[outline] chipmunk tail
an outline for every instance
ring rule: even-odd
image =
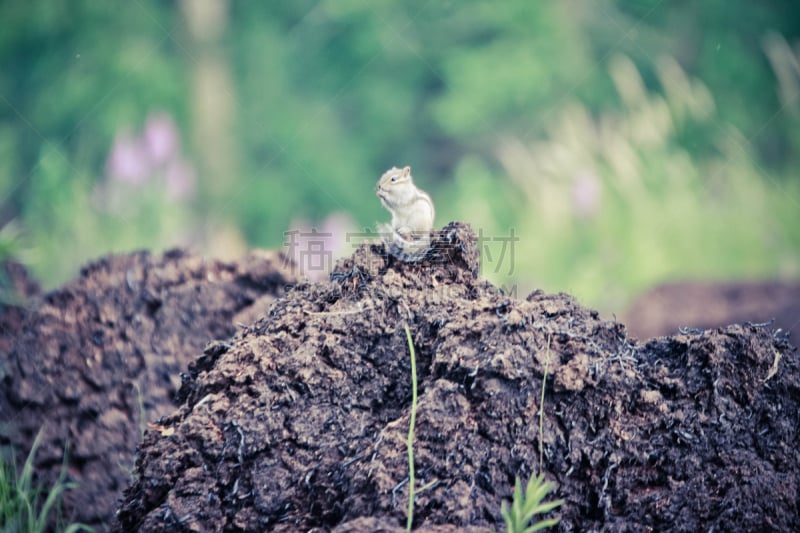
[[[411,263],[420,261],[425,258],[428,252],[431,248],[431,240],[429,235],[416,237],[412,240],[406,240],[396,234],[389,240],[384,240],[388,253],[402,262],[406,262]]]

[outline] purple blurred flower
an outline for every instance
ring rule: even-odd
[[[140,140],[134,137],[129,133],[125,131],[116,134],[106,165],[108,175],[114,180],[139,185],[143,184],[151,175],[151,171],[149,157]]]
[[[168,199],[178,200],[190,197],[194,194],[197,180],[194,168],[180,153],[180,134],[174,121],[169,114],[160,112],[148,114],[141,136],[135,136],[128,131],[124,130],[116,134],[107,162],[107,174],[109,178],[107,184],[99,187],[96,193],[97,197],[104,196],[110,201],[116,198],[129,198],[130,191],[124,187],[120,189],[119,184],[126,183],[139,188],[157,176],[159,181],[153,182]]]
[[[601,201],[601,193],[600,182],[596,174],[590,171],[581,171],[575,177],[573,182],[572,195],[573,208],[578,218],[589,219],[595,216],[599,210]]]
[[[153,164],[158,166],[163,165],[175,157],[179,150],[179,133],[174,121],[171,116],[165,113],[150,114],[146,120],[142,137],[143,142],[150,160]]]

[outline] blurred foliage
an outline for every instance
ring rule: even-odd
[[[541,280],[561,280],[562,286],[547,286],[552,290],[567,290],[612,309],[620,309],[630,294],[662,280],[688,274],[713,279],[752,275],[796,275],[800,268],[800,228],[795,224],[800,210],[800,184],[795,180],[780,180],[765,171],[755,159],[747,139],[731,125],[717,126],[714,153],[702,158],[694,157],[680,142],[682,131],[705,128],[716,119],[714,100],[704,84],[688,78],[674,60],[661,60],[658,70],[663,89],[660,93],[648,93],[633,63],[622,55],[612,58],[610,71],[625,107],[593,117],[580,104],[568,105],[553,123],[546,141],[529,145],[510,137],[498,148],[498,158],[525,198],[511,226],[528,230],[520,237],[523,244],[534,240],[546,254],[523,253],[512,266],[521,270],[504,276],[508,285],[534,271]],[[564,260],[552,262],[554,256]]]
[[[0,226],[15,220],[21,232],[19,256],[50,286],[74,275],[79,264],[104,252],[190,244],[217,254],[234,253],[244,245],[278,247],[285,244],[284,232],[301,219],[320,226],[333,213],[349,213],[360,230],[388,217],[372,193],[376,178],[390,165],[412,164],[417,182],[435,197],[439,226],[454,218],[471,222],[487,238],[483,273],[502,284],[572,291],[589,304],[617,312],[634,291],[665,278],[800,276],[798,58],[799,19],[792,0],[761,2],[614,0],[547,2],[368,2],[352,0],[277,2],[220,2],[138,0],[124,4],[85,0],[10,0],[0,4]],[[164,156],[163,139],[150,128],[159,116],[177,124],[177,144]],[[176,183],[193,183],[175,195]],[[138,156],[149,163],[131,169]]]

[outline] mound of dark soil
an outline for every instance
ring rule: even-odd
[[[654,288],[639,296],[631,305],[623,320],[632,334],[643,339],[676,333],[683,327],[707,329],[735,323],[761,323],[773,321],[772,327],[782,329],[788,333],[790,342],[795,346],[800,345],[800,281],[722,282],[670,282]]]
[[[510,498],[514,479],[542,471],[559,486],[554,497],[565,498],[559,530],[792,531],[800,521],[800,365],[787,340],[766,327],[736,326],[638,343],[629,340],[622,324],[605,321],[567,295],[535,292],[523,301],[511,298],[476,277],[478,260],[474,233],[463,225],[451,224],[442,231],[428,260],[411,266],[386,257],[382,246],[365,245],[336,267],[329,283],[303,284],[273,304],[267,316],[239,332],[230,342],[211,344],[192,366],[180,392],[182,407],[145,434],[134,477],[119,514],[119,530],[171,531],[359,531],[398,530],[405,523],[408,471],[406,443],[411,401],[410,358],[403,325],[412,330],[419,378],[419,405],[414,446],[418,493],[413,517],[416,529],[430,531],[502,529],[501,502]],[[547,373],[543,411],[539,400]]]
[[[292,277],[284,267],[285,258],[276,254],[254,254],[237,264],[211,261],[176,250],[155,258],[145,252],[103,259],[84,268],[79,279],[24,306],[7,306],[0,315],[0,441],[6,456],[13,450],[19,464],[26,456],[38,431],[44,428],[35,466],[39,481],[49,487],[61,469],[63,454],[68,445],[68,476],[79,483],[80,489],[66,492],[64,518],[95,525],[110,523],[124,487],[131,481],[135,448],[147,423],[175,410],[174,395],[180,385],[180,374],[210,340],[230,338],[238,321],[251,322],[247,313],[265,310]],[[9,272],[17,293],[26,297],[36,293],[15,265]]]

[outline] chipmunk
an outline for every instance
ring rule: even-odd
[[[435,212],[433,203],[429,195],[414,185],[410,165],[400,169],[393,167],[384,173],[378,181],[376,192],[382,204],[392,215],[391,225],[381,224],[378,228],[389,253],[403,261],[411,262],[420,260],[430,248],[431,232],[433,228]]]

